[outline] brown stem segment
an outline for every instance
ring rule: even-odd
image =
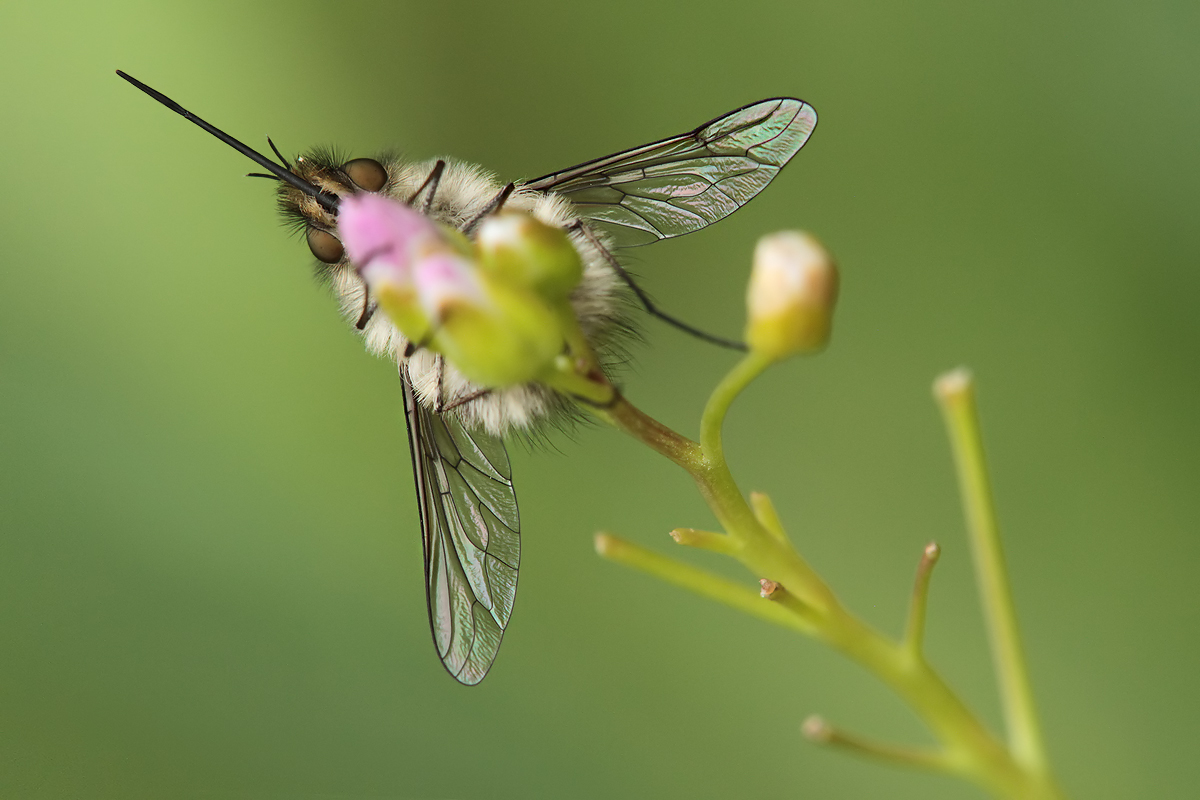
[[[699,445],[647,415],[634,406],[622,395],[618,394],[610,407],[602,411],[603,415],[608,417],[610,422],[626,433],[642,442],[691,473],[704,466],[705,460]]]

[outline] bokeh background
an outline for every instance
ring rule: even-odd
[[[474,690],[445,676],[429,642],[407,445],[395,370],[367,355],[311,278],[306,247],[279,227],[268,183],[241,179],[251,164],[114,77],[119,66],[256,146],[268,132],[287,152],[332,142],[360,156],[397,145],[418,158],[447,153],[487,165],[505,179],[531,176],[680,131],[757,98],[788,93],[813,102],[822,120],[807,148],[751,206],[711,230],[637,252],[634,265],[664,305],[714,330],[737,335],[751,247],[760,233],[793,226],[816,231],[840,257],[844,284],[834,343],[824,355],[776,368],[739,401],[729,423],[729,454],[744,486],[771,492],[804,551],[852,606],[879,627],[897,632],[920,547],[935,538],[946,548],[934,582],[929,635],[933,661],[992,724],[999,716],[946,444],[928,386],[938,373],[963,363],[975,369],[1022,625],[1054,763],[1073,797],[1192,797],[1200,780],[1196,755],[1200,428],[1197,420],[1200,6],[1187,0],[1089,3],[631,2],[148,3],[5,3],[0,12],[4,253],[0,286],[0,795],[13,798],[482,798],[981,797],[973,787],[829,753],[801,739],[800,720],[816,711],[854,730],[900,741],[927,741],[920,724],[867,674],[814,644],[598,559],[590,540],[602,528],[671,553],[670,527],[713,523],[683,474],[611,431],[586,427],[537,452],[514,448],[526,543],[516,612],[493,674]],[[626,387],[641,406],[687,432],[731,356],[650,322]],[[674,553],[747,580],[706,554]]]

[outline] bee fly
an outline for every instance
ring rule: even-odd
[[[502,208],[522,211],[567,231],[584,264],[584,277],[570,299],[586,337],[601,352],[622,329],[622,300],[630,291],[649,313],[700,338],[732,348],[742,345],[704,332],[658,309],[625,271],[615,255],[619,250],[697,231],[733,213],[762,190],[807,141],[818,120],[812,106],[795,98],[771,98],[744,106],[682,134],[585,162],[535,179],[501,185],[480,167],[448,159],[413,162],[394,157],[339,159],[326,151],[314,151],[290,163],[268,139],[280,164],[264,156],[120,70],[117,75],[258,163],[268,172],[253,175],[278,180],[278,201],[285,217],[301,228],[323,275],[330,280],[344,315],[362,335],[369,350],[396,362],[400,374],[422,528],[427,602],[433,638],[443,666],[462,684],[481,682],[494,660],[513,608],[520,552],[519,514],[503,435],[525,429],[567,407],[564,399],[541,385],[528,385],[492,390],[472,384],[440,356],[410,344],[384,314],[378,314],[367,289],[344,254],[337,227],[338,197],[363,191],[387,195],[471,236],[481,220]]]

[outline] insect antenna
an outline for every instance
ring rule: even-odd
[[[299,177],[288,169],[280,165],[185,109],[170,98],[120,70],[116,70],[117,75],[162,104],[200,127],[268,170],[275,177],[288,183],[300,191],[311,196],[332,215],[337,213],[338,199]]]
[[[250,177],[265,178],[275,180],[280,180],[278,177],[272,174],[256,173],[247,173],[244,177]]]

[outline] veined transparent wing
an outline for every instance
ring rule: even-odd
[[[432,413],[418,403],[404,367],[400,369],[423,539],[427,599],[432,633],[439,656],[452,677],[469,686],[481,682],[495,658],[514,604],[520,554],[519,517],[507,454],[502,440],[484,433],[468,431],[453,418]]]
[[[529,188],[560,193],[572,201],[578,214],[595,228],[610,234],[618,246],[635,246],[689,233],[721,220],[753,198],[805,144],[816,125],[818,115],[810,104],[795,98],[772,98],[749,105],[710,121],[690,132],[588,162],[525,183]]]

